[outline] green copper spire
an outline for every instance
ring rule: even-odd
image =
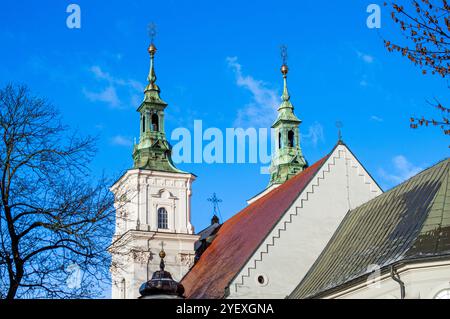
[[[288,69],[287,65],[283,64],[281,71],[283,75],[283,80],[284,84],[283,89],[283,93],[281,97],[283,102],[282,101],[282,106],[285,105],[286,107],[290,107],[293,108],[291,103],[289,102],[290,98],[290,97],[287,86],[287,77]]]
[[[303,170],[307,167],[307,163],[303,156],[300,145],[299,126],[302,122],[294,114],[294,108],[290,100],[290,96],[288,91],[287,82],[288,67],[286,63],[286,58],[282,50],[283,62],[281,69],[284,84],[283,91],[281,98],[282,101],[278,109],[278,116],[272,127],[275,131],[276,143],[276,150],[271,162],[270,171],[271,176],[269,186],[281,184]]]
[[[145,95],[144,102],[156,103],[167,106],[167,104],[160,97],[160,90],[156,82],[157,79],[154,67],[154,57],[157,50],[155,44],[151,43],[148,49],[150,56],[150,68],[149,73],[147,79],[148,83],[144,91]]]
[[[148,83],[144,91],[144,99],[137,110],[140,114],[140,134],[139,143],[134,145],[133,152],[134,168],[148,169],[152,170],[172,172],[182,172],[173,165],[171,157],[171,147],[169,143],[166,139],[164,127],[164,111],[168,104],[162,100],[160,96],[160,90],[156,82],[157,79],[154,66],[154,58],[157,50],[152,41],[148,49],[150,56],[150,68],[148,76]]]

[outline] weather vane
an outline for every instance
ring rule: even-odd
[[[336,121],[336,123],[335,124],[338,130],[338,140],[341,141],[342,141],[342,135],[341,128],[343,127],[343,123],[340,121]]]
[[[154,39],[156,36],[157,32],[156,28],[156,24],[154,22],[150,22],[152,23],[149,23],[148,28],[148,33],[151,40],[152,45],[154,41]]]
[[[213,203],[213,209],[215,214],[217,213],[221,213],[219,212],[219,208],[218,206],[221,201],[222,203],[222,200],[217,197],[216,194],[217,193],[213,193],[212,197],[207,199],[208,201]]]
[[[283,44],[283,45],[280,46],[280,52],[283,64],[283,65],[287,65],[288,54],[287,53],[287,46]]]

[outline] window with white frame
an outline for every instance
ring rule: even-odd
[[[168,229],[168,214],[166,209],[162,207],[158,209],[158,228],[161,229]]]

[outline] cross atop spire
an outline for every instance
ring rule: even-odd
[[[152,45],[154,41],[154,37],[155,38],[157,33],[156,24],[154,22],[150,22],[152,23],[149,23],[148,28],[148,32],[151,42]]]
[[[343,123],[340,121],[336,121],[335,125],[338,130],[338,143],[342,143],[342,131]]]
[[[280,46],[280,53],[282,60],[283,65],[286,65],[287,67],[287,60],[288,56],[287,51],[287,46],[283,44],[283,45]]]
[[[156,83],[157,78],[155,73],[154,64],[154,57],[157,50],[156,46],[154,44],[154,39],[156,35],[156,26],[153,22],[148,25],[148,32],[150,39],[150,44],[148,48],[148,51],[150,55],[150,68],[149,73],[147,78],[149,83],[145,89],[145,93],[146,93],[150,94],[152,90],[153,92],[154,90],[153,95],[157,95],[158,100],[159,98],[159,94],[160,90]]]
[[[283,76],[283,93],[281,97],[283,102],[280,106],[280,109],[284,107],[293,108],[292,104],[289,102],[290,98],[290,97],[287,86],[287,74],[289,70],[287,63],[288,54],[287,53],[287,46],[285,45],[281,45],[280,48],[280,53],[282,60],[281,72]]]
[[[219,207],[219,203],[220,203],[223,201],[217,197],[216,194],[217,193],[213,193],[212,197],[208,198],[207,200],[210,202],[212,202],[213,206],[214,215],[212,219],[212,224],[220,222],[219,221],[218,214],[220,215]]]

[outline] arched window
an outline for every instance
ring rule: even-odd
[[[288,146],[290,147],[294,147],[294,133],[291,129],[289,132],[288,130]]]
[[[145,115],[142,115],[142,132],[146,132],[145,131],[146,118]]]
[[[282,146],[282,144],[281,133],[280,131],[278,138],[278,144],[280,150]]]
[[[152,130],[155,131],[159,131],[159,120],[158,115],[154,113],[151,118],[152,122]]]
[[[159,208],[158,211],[158,228],[161,229],[168,229],[168,214],[166,209],[164,208]]]

